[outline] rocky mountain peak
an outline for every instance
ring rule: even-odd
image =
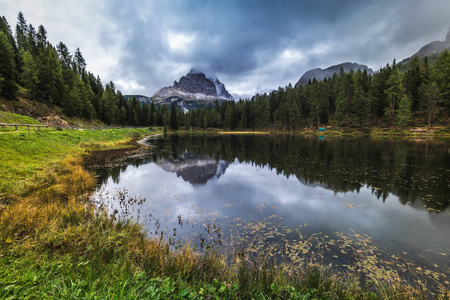
[[[216,85],[209,79],[206,76],[203,72],[199,72],[191,70],[188,74],[180,78],[178,82],[174,81],[173,87],[181,91],[191,93],[198,93],[211,96],[217,96]]]
[[[223,100],[234,100],[230,93],[226,90],[225,85],[216,78],[211,79],[206,76],[204,72],[195,69],[191,69],[190,72],[183,76],[177,81],[174,81],[173,87],[166,87],[157,92],[154,96],[158,98],[178,96],[180,98],[187,100],[207,99],[208,101],[216,99]]]
[[[201,107],[212,105],[217,99],[220,103],[227,100],[234,100],[230,93],[226,90],[225,85],[216,78],[211,79],[206,76],[204,72],[192,68],[189,73],[181,77],[178,81],[174,81],[173,86],[163,87],[151,97],[151,101],[161,104],[175,105],[184,111]]]

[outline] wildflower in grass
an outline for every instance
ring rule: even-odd
[[[11,239],[9,238],[8,238],[4,241],[8,244],[11,243]]]

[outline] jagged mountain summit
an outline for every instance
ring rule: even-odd
[[[234,100],[231,94],[226,90],[225,85],[216,78],[208,78],[203,72],[192,69],[187,75],[181,77],[178,81],[174,81],[173,86],[163,87],[151,97],[140,95],[125,95],[125,98],[129,98],[133,97],[142,102],[150,103],[153,102],[157,104],[164,104],[177,107],[185,112],[194,109],[211,105],[217,100],[220,103],[227,100]]]
[[[367,70],[367,74],[373,75],[374,71],[365,65],[361,65],[356,63],[347,62],[343,63],[329,67],[325,69],[318,68],[310,70],[304,73],[295,86],[297,87],[300,85],[306,85],[311,79],[311,82],[314,78],[320,82],[326,78],[332,77],[334,73],[339,73],[342,66],[345,72],[349,72],[352,68],[355,72],[360,69],[363,70]]]
[[[200,106],[211,105],[216,99],[220,102],[227,100],[234,100],[230,93],[226,90],[225,85],[216,78],[212,79],[208,78],[203,72],[194,70],[192,69],[188,74],[180,78],[179,81],[174,81],[173,86],[165,87],[156,92],[150,99],[156,103],[163,104],[176,105],[185,111]]]
[[[405,59],[404,60],[399,63],[401,64],[405,64],[412,60],[411,59],[415,57],[424,58],[424,57],[439,53],[446,49],[450,49],[450,29],[446,37],[445,41],[435,41],[428,44],[424,46],[417,52],[410,57]]]
[[[175,81],[173,85],[173,88],[186,93],[198,94],[202,94],[215,97],[222,99],[228,100],[232,100],[233,98],[225,88],[224,84],[222,83],[216,78],[214,80],[207,78],[203,72],[197,71],[192,69],[187,75],[180,78],[179,82]]]

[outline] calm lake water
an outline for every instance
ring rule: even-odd
[[[127,166],[98,170],[100,185],[93,199],[119,218],[134,218],[143,224],[149,236],[165,237],[175,246],[187,240],[199,250],[212,247],[238,249],[251,246],[258,251],[272,251],[276,254],[301,255],[312,252],[317,241],[331,240],[327,247],[322,245],[321,258],[323,262],[346,263],[348,252],[344,246],[332,248],[336,241],[344,241],[343,236],[362,237],[377,247],[380,257],[392,257],[424,266],[437,268],[445,273],[449,272],[450,248],[450,142],[422,139],[408,140],[287,136],[213,135],[172,135],[152,138],[146,142],[151,146],[145,158],[134,159]],[[310,241],[293,251],[293,244],[302,239]]]

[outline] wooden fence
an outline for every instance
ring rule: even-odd
[[[16,131],[20,128],[27,128],[27,130],[30,130],[30,128],[37,127],[37,130],[40,130],[41,128],[58,130],[57,129],[59,128],[63,130],[92,130],[111,129],[115,129],[124,128],[122,127],[83,127],[75,126],[55,125],[47,125],[43,124],[41,125],[21,124],[10,124],[0,123],[3,131],[7,127],[14,127]]]

